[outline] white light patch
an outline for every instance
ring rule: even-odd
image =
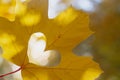
[[[49,0],[48,13],[48,18],[51,19],[55,18],[58,14],[67,8],[70,4],[71,0],[66,3],[62,0]]]
[[[78,9],[82,9],[86,11],[94,11],[95,7],[94,9],[94,5],[92,1],[88,0],[74,0],[72,4],[72,6],[73,6]]]
[[[46,44],[46,39],[43,33],[38,32],[38,33],[31,34],[33,35],[31,36],[28,44],[28,56],[31,56],[32,58],[36,58],[45,50]]]
[[[48,7],[48,18],[51,19],[55,18],[56,16],[60,14],[60,12],[64,11],[66,9],[70,6],[72,5],[73,7],[77,9],[81,9],[88,12],[93,12],[96,8],[94,7],[103,1],[104,0],[47,0],[49,1],[48,4],[49,4]]]

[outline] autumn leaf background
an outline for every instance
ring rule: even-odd
[[[21,3],[19,3],[19,7],[23,7],[22,10],[18,10],[20,14],[14,14],[15,18],[15,21],[11,22],[8,18],[2,17],[0,19],[0,43],[2,46],[4,52],[3,57],[7,58],[6,59],[5,61],[7,64],[7,60],[11,61],[20,66],[27,64],[23,70],[22,73],[24,80],[29,80],[30,77],[32,80],[39,80],[39,77],[44,80],[50,79],[54,79],[73,80],[73,79],[77,80],[77,79],[84,80],[94,80],[101,72],[100,68],[98,66],[93,60],[100,64],[104,72],[98,80],[119,80],[119,48],[119,34],[119,21],[118,16],[119,16],[117,8],[119,3],[115,1],[110,1],[105,0],[100,4],[99,5],[93,1],[95,5],[94,4],[94,8],[97,4],[96,10],[91,12],[89,11],[85,12],[87,9],[83,9],[83,11],[74,9],[74,7],[69,6],[61,13],[53,19],[48,19],[48,7],[47,0],[41,1],[43,0],[35,1],[31,1],[33,0],[27,2]],[[64,69],[57,70],[44,68],[44,69],[39,67],[39,66],[32,64],[28,64],[28,57],[26,57],[28,42],[29,39],[31,34],[32,34],[39,31],[44,33],[47,39],[47,45],[46,50],[50,50],[55,49],[60,51],[62,58],[61,64],[57,68],[65,68],[69,69],[65,71]],[[114,2],[114,4],[111,9],[108,9],[108,6],[112,4]],[[78,72],[76,71],[75,70],[69,71],[70,68],[74,68],[78,70]],[[8,80],[13,80],[11,76],[9,74],[10,78],[5,79]],[[13,70],[9,69],[10,70],[6,72],[2,71],[4,74]],[[72,51],[78,55],[73,55]],[[73,62],[75,64],[69,64],[69,62]],[[87,19],[89,19],[88,14],[90,14],[90,20]],[[63,73],[69,75],[67,76],[63,75]],[[8,68],[12,67],[9,64]],[[1,67],[0,70],[4,70]],[[77,69],[81,67],[81,70]],[[42,72],[40,74],[38,70]],[[52,72],[56,73],[54,74],[54,76]],[[81,75],[81,79],[80,79],[80,75]],[[82,75],[84,75],[83,77],[82,79]],[[75,46],[78,45],[77,47]],[[118,55],[115,54],[117,53]],[[48,74],[47,72],[48,69]],[[30,75],[25,75],[28,74]],[[69,76],[72,75],[71,77]]]
[[[119,80],[120,78],[120,73],[119,69],[120,65],[119,60],[120,62],[119,55],[120,55],[119,48],[119,42],[120,44],[119,35],[120,29],[119,20],[120,22],[119,17],[120,16],[119,9],[120,1],[118,0],[98,0],[102,2],[98,5],[95,1],[94,4],[95,4],[94,11],[90,11],[88,12],[90,16],[90,29],[94,31],[95,31],[95,33],[94,35],[90,37],[86,40],[81,43],[81,45],[78,45],[75,50],[78,50],[74,52],[79,55],[90,55],[90,56],[93,55],[95,60],[99,63],[104,71],[104,72],[98,80]],[[91,44],[92,41],[92,46]],[[87,53],[86,54],[85,54],[83,53]]]

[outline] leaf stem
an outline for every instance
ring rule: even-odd
[[[21,70],[23,68],[21,67],[16,70],[2,75],[0,75],[0,78],[2,78],[11,74],[13,74]]]

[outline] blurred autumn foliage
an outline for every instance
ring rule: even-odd
[[[90,17],[90,26],[91,30],[95,32],[94,35],[90,36],[89,38],[78,45],[74,50],[74,53],[75,51],[77,55],[88,56],[93,56],[94,60],[98,62],[104,71],[104,73],[96,80],[120,80],[120,34],[119,36],[120,32],[120,0],[101,0],[102,2],[100,4],[96,4],[94,1],[95,7],[94,5],[95,9],[93,11],[89,12],[88,13]]]
[[[103,2],[97,6],[97,9],[92,13],[90,13],[91,23],[91,28],[94,32],[95,30],[95,36],[93,44],[93,51],[94,59],[99,62],[104,71],[104,75],[103,73],[99,80],[120,80],[120,0],[103,0]]]

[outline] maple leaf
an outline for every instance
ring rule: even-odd
[[[84,40],[94,32],[90,31],[88,26],[89,24],[89,18],[87,14],[81,11],[74,10],[72,7],[70,7],[66,10],[64,11],[54,19],[48,19],[47,14],[47,0],[44,0],[39,7],[40,8],[38,12],[40,12],[41,16],[41,19],[38,25],[31,27],[29,27],[29,28],[22,25],[16,20],[17,21],[12,23],[5,21],[7,20],[2,19],[0,23],[0,32],[3,37],[7,40],[5,43],[1,41],[0,42],[4,52],[3,57],[11,61],[17,65],[21,66],[22,67],[16,71],[21,70],[22,70],[22,75],[24,80],[30,80],[28,79],[35,80],[62,80],[60,79],[67,80],[74,80],[72,79],[79,80],[93,80],[99,76],[102,72],[98,64],[93,61],[90,57],[80,57],[73,54],[75,53],[72,53],[72,49],[79,43]],[[46,50],[56,50],[60,52],[61,57],[60,64],[56,66],[52,67],[48,67],[46,66],[44,67],[37,64],[39,63],[29,62],[30,58],[31,57],[27,56],[27,47],[29,38],[34,32],[39,32],[44,33],[47,39],[47,43],[45,51]],[[5,46],[7,45],[13,46],[11,47]],[[12,38],[11,36],[12,34]]]

